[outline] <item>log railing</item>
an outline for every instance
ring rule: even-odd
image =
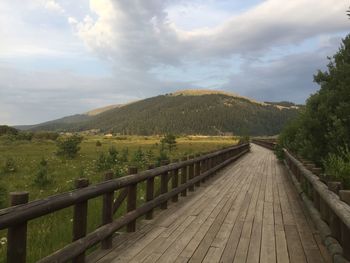
[[[252,139],[252,142],[256,144],[272,150],[274,150],[276,145],[276,142],[274,140],[260,139]]]
[[[26,261],[27,222],[31,220],[47,215],[68,207],[74,207],[73,224],[73,241],[65,247],[42,259],[38,262],[66,262],[71,260],[75,262],[85,262],[85,251],[100,242],[102,250],[112,248],[112,235],[119,229],[125,227],[128,232],[135,231],[137,218],[143,216],[147,219],[153,219],[153,210],[158,207],[162,209],[167,209],[168,201],[178,202],[178,195],[187,196],[187,191],[192,191],[203,182],[213,175],[220,169],[237,159],[249,151],[249,144],[241,144],[204,155],[174,163],[164,165],[156,168],[150,165],[151,169],[137,173],[135,169],[129,169],[129,175],[113,180],[111,174],[105,174],[105,181],[95,185],[89,185],[88,179],[80,179],[76,181],[76,190],[34,201],[28,203],[28,193],[11,193],[11,207],[0,210],[0,230],[8,229],[7,262],[12,263],[21,263]],[[102,226],[87,234],[87,217],[88,201],[99,196],[103,196],[102,217]],[[139,183],[146,181],[146,190],[145,203],[137,207],[137,188]],[[126,199],[126,214],[114,220],[113,215],[120,206],[124,199]],[[160,177],[160,184],[159,195],[155,194],[155,177]],[[114,192],[120,190],[119,196],[114,201]],[[169,182],[171,178],[171,189],[169,189]]]
[[[300,186],[300,191],[302,191],[312,203],[316,213],[319,214],[320,221],[324,221],[319,224],[322,228],[321,234],[333,257],[334,262],[349,262],[342,259],[343,256],[348,260],[350,260],[350,190],[341,190],[337,187],[338,183],[330,182],[329,181],[327,186],[320,178],[319,170],[312,165],[308,164],[304,164],[291,154],[288,150],[284,149],[285,163],[294,175],[296,180],[295,184]],[[337,244],[338,242],[341,246],[341,249]]]

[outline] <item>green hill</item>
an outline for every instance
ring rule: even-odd
[[[192,90],[187,90],[170,94],[162,95],[115,107],[94,115],[80,114],[29,127],[33,130],[80,131],[98,129],[103,132],[110,132],[124,134],[134,134],[145,135],[171,133],[178,134],[201,134],[212,135],[232,133],[232,134],[269,135],[278,134],[286,122],[295,117],[298,111],[297,107],[282,107],[255,101],[235,94],[214,91]]]

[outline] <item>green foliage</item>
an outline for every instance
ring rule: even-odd
[[[239,139],[239,144],[248,143],[250,142],[250,136],[248,135],[243,135],[245,136],[240,136]]]
[[[320,90],[309,98],[305,108],[298,117],[285,128],[279,137],[279,145],[286,147],[304,158],[314,161],[316,164],[323,164],[327,167],[332,167],[334,174],[342,173],[342,168],[337,173],[334,167],[343,167],[341,163],[344,158],[339,152],[339,148],[344,148],[350,144],[350,120],[349,116],[350,110],[350,34],[343,41],[337,53],[331,58],[329,58],[329,63],[325,72],[319,71],[314,77],[314,81],[321,86]],[[327,161],[322,163],[322,159]]]
[[[102,145],[102,144],[99,140],[97,141],[96,142],[96,147],[101,147]]]
[[[58,133],[54,132],[42,131],[38,131],[40,132],[36,132],[32,134],[33,139],[42,140],[49,140],[56,141],[58,139],[59,135]]]
[[[2,168],[2,172],[5,174],[13,173],[16,172],[17,168],[15,160],[11,157],[7,157],[4,162]]]
[[[36,173],[34,181],[35,185],[39,187],[44,187],[52,183],[52,179],[49,177],[48,172],[48,164],[46,160],[44,159],[42,159],[39,164],[38,172]]]
[[[108,150],[108,153],[106,154],[102,152],[103,153],[100,153],[96,163],[96,169],[99,171],[105,171],[109,170],[114,171],[117,176],[119,173],[120,167],[119,167],[122,162],[118,159],[118,152],[115,146],[112,145]]]
[[[159,166],[161,165],[163,161],[169,161],[170,159],[170,158],[166,150],[165,149],[164,144],[161,144],[160,148],[159,149],[159,154],[156,159],[156,165]]]
[[[4,208],[6,207],[7,199],[7,189],[5,185],[1,183],[0,186],[0,209]]]
[[[121,152],[119,160],[121,163],[125,163],[128,162],[129,150],[127,147],[125,148],[123,148]]]
[[[142,150],[140,146],[134,153],[132,159],[132,163],[138,167],[139,168],[144,168],[147,164],[148,159],[147,159],[146,155]]]
[[[12,127],[5,125],[0,125],[0,136],[5,135],[16,135],[18,134],[18,130]]]
[[[346,145],[346,147],[338,149],[338,153],[337,154],[333,153],[330,153],[323,162],[326,174],[331,177],[332,180],[341,181],[346,189],[350,189],[350,151],[348,147]]]
[[[161,140],[161,144],[165,144],[170,152],[174,149],[176,148],[176,144],[177,144],[175,135],[171,134],[168,134],[164,136]]]
[[[77,135],[73,135],[73,136],[66,137],[58,139],[56,142],[57,147],[58,149],[56,154],[59,156],[61,156],[72,159],[76,156],[80,149],[80,147],[79,146],[83,139],[83,137]]]

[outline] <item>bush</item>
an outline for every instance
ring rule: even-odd
[[[128,158],[129,152],[128,148],[123,148],[125,149],[122,149],[119,159],[120,164],[121,163],[125,163],[128,162]]]
[[[248,143],[250,142],[250,136],[248,135],[243,135],[245,136],[240,136],[239,138],[239,142],[237,143],[241,144]]]
[[[96,141],[96,147],[101,147],[102,145],[102,143],[100,141]]]
[[[0,209],[1,209],[6,207],[7,199],[7,188],[4,186],[6,185],[0,184]]]
[[[16,135],[18,134],[18,130],[12,127],[5,125],[0,125],[0,136],[5,135]]]
[[[132,162],[138,167],[144,167],[146,165],[147,161],[145,155],[140,147],[134,152],[132,159]]]
[[[165,135],[160,141],[162,145],[163,144],[167,145],[167,149],[168,148],[170,152],[174,149],[176,148],[176,143],[177,145],[176,138],[173,134],[169,134]]]
[[[16,172],[17,169],[16,166],[15,160],[11,157],[7,157],[4,163],[2,168],[2,172],[6,174]]]
[[[109,149],[108,154],[100,153],[99,157],[97,160],[96,167],[98,171],[106,171],[112,169],[113,169],[114,166],[117,165],[118,161],[118,152],[114,146],[111,146]]]
[[[42,159],[39,164],[38,172],[36,174],[34,181],[35,185],[40,186],[38,187],[43,187],[48,185],[53,181],[49,178],[48,173],[48,169],[47,164],[48,164],[46,160],[44,159]]]
[[[82,137],[77,135],[73,135],[68,137],[62,138],[56,141],[57,149],[58,147],[57,154],[59,156],[61,156],[66,157],[72,159],[76,156],[80,149],[80,147],[79,146],[82,141],[83,138]]]
[[[338,149],[338,153],[337,154],[333,153],[330,153],[324,161],[323,159],[323,164],[325,169],[325,173],[329,176],[330,176],[331,180],[334,180],[342,182],[345,188],[346,189],[350,189],[350,151],[348,147],[346,145],[346,147]]]
[[[33,135],[33,139],[44,140],[51,140],[56,141],[58,139],[59,135],[58,133],[54,132],[49,132],[44,131],[40,132],[35,132]]]

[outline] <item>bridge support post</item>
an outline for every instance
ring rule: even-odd
[[[160,189],[160,193],[163,194],[167,193],[168,191],[168,172],[166,172],[161,175]],[[167,209],[167,201],[161,203],[160,208],[163,210]],[[165,161],[161,164],[163,165],[167,165],[170,163],[167,161]]]
[[[113,192],[106,193],[103,197],[102,223],[103,225],[111,223],[113,220],[113,206],[114,192],[112,191]],[[109,236],[101,242],[101,248],[104,249],[110,249],[112,246],[112,242],[113,236]],[[106,181],[113,179],[113,173],[109,173],[105,174],[104,179]]]
[[[86,236],[87,228],[87,218],[88,202],[86,201],[82,201],[84,202],[78,203],[74,206],[73,225],[73,241],[75,241],[81,238]],[[89,180],[85,178],[80,178],[75,180],[75,188],[78,189],[87,187],[89,184]],[[84,263],[85,261],[85,253],[83,253],[72,259],[72,263]]]
[[[194,177],[194,164],[190,164],[189,166],[188,173],[189,180],[193,179]],[[192,192],[194,191],[194,185],[190,185],[192,186],[189,186],[189,191]],[[189,156],[189,159],[193,159],[194,156]]]
[[[8,229],[7,238],[8,243],[7,248],[7,263],[26,263],[26,254],[27,232],[27,221],[25,223],[18,225],[12,227]],[[23,204],[28,203],[29,196],[29,192],[11,192],[10,195],[10,202],[11,206],[15,206]]]
[[[176,189],[178,186],[178,178],[179,176],[178,169],[174,169],[176,170],[172,171],[172,189]],[[172,199],[173,202],[178,202],[178,194],[177,194],[173,196]],[[172,162],[176,163],[180,160],[177,159]]]
[[[137,197],[137,183],[136,183],[128,186],[127,205],[127,212],[130,212],[136,209]],[[134,220],[127,224],[127,232],[135,232],[136,228],[136,220]],[[137,172],[137,168],[135,167],[129,167],[129,174],[136,174]]]
[[[199,160],[198,162],[195,163],[194,168],[195,169],[194,174],[195,172],[194,176],[196,177],[200,175],[201,164]],[[200,179],[199,181],[195,183],[196,188],[197,187],[200,187]],[[196,157],[198,157],[201,155],[197,154]]]
[[[154,177],[150,178],[148,178],[146,184],[146,202],[153,200],[154,196]],[[152,209],[146,213],[145,219],[149,220],[153,218],[153,209]],[[148,169],[153,169],[154,167],[154,165],[149,165]]]
[[[183,166],[185,167],[181,168],[181,184],[185,184],[187,181],[187,166]],[[186,195],[187,197],[187,189],[185,189],[181,192],[181,196],[185,197]],[[181,161],[185,161],[188,159],[185,157],[181,159],[183,160]]]

